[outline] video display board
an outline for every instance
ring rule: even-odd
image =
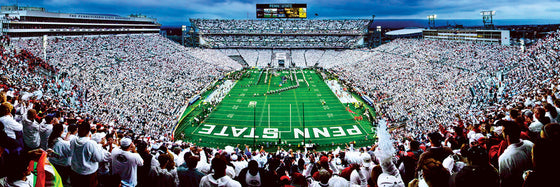
[[[307,4],[256,4],[256,10],[257,18],[307,18]]]

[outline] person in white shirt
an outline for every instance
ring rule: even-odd
[[[536,107],[534,110],[534,120],[529,126],[529,130],[533,133],[537,134],[541,132],[543,126],[551,122],[550,118],[547,117],[545,109],[541,107]]]
[[[66,141],[70,141],[75,138],[77,137],[77,125],[75,124],[71,124],[69,125],[68,126],[68,131],[65,136],[63,136]]]
[[[171,154],[160,154],[157,159],[158,161],[158,165],[152,164],[152,168],[149,175],[150,175],[151,179],[154,183],[153,186],[157,187],[178,186],[179,184],[179,180],[176,168],[174,166],[173,161],[170,155]]]
[[[216,157],[212,159],[212,168],[214,172],[203,177],[200,182],[200,187],[213,186],[234,187],[241,187],[241,184],[237,181],[233,180],[233,179],[226,175],[226,167],[227,169],[226,161],[221,158],[221,156],[216,156]]]
[[[111,154],[112,167],[112,171],[114,175],[119,175],[121,179],[122,186],[128,186],[133,187],[137,185],[137,166],[143,166],[143,160],[140,155],[136,152],[136,148],[134,144],[130,138],[124,138],[120,141],[122,146],[113,150]]]
[[[11,111],[13,107],[10,103],[6,102],[5,102],[0,105],[0,122],[4,124],[4,130],[7,136],[15,140],[19,138],[15,138],[17,133],[22,133],[23,128],[22,124],[21,124],[14,120],[12,116]]]
[[[245,160],[241,160],[236,154],[232,154],[230,158],[232,159],[231,164],[235,166],[236,175],[234,176],[237,177],[239,175],[242,169],[247,167],[248,166],[248,162]]]
[[[49,161],[53,164],[57,171],[59,173],[64,184],[68,184],[67,180],[71,173],[70,164],[72,152],[69,141],[65,141],[61,136],[64,130],[63,125],[59,124],[55,124],[53,127],[53,131],[49,137],[48,142],[48,147],[54,151],[54,156],[49,157]]]
[[[40,142],[40,147],[44,150],[46,150],[48,147],[47,143],[49,137],[52,132],[53,124],[58,124],[58,119],[54,118],[54,115],[50,114],[45,117],[45,122],[47,123],[42,123],[39,128],[41,141]]]
[[[315,187],[334,186],[351,186],[351,184],[345,179],[339,176],[335,175],[333,176],[330,172],[325,169],[320,169],[317,173],[318,180],[314,180],[312,177],[308,182],[310,187]]]
[[[558,119],[560,119],[560,116],[557,110],[552,104],[548,103],[544,105],[544,108],[546,112],[545,116],[549,118],[550,119],[550,123],[558,123]]]
[[[352,185],[367,186],[367,182],[370,178],[372,169],[373,169],[371,157],[368,153],[362,153],[362,166],[352,172],[350,178],[350,184]]]
[[[83,122],[78,125],[78,137],[70,141],[70,146],[72,151],[71,168],[74,173],[73,177],[71,179],[72,186],[90,186],[92,187],[97,186],[98,181],[97,178],[97,171],[99,167],[99,162],[104,160],[103,148],[94,141],[90,139],[90,126],[88,122]]]
[[[40,145],[40,139],[41,141],[39,130],[39,123],[35,120],[36,118],[36,110],[30,108],[27,112],[27,117],[22,121],[23,129],[23,133],[24,145],[27,150],[32,150],[38,148]]]
[[[250,160],[246,168],[243,168],[238,177],[238,181],[244,186],[263,186],[264,183],[269,181],[264,181],[266,171],[265,173],[264,169],[258,167],[258,162],[254,160]]]
[[[499,156],[498,160],[500,181],[501,181],[501,186],[523,186],[523,178],[522,176],[523,172],[532,168],[532,160],[531,154],[533,143],[527,140],[521,140],[520,135],[521,131],[519,126],[515,122],[507,121],[503,125],[503,132],[504,138],[508,144],[508,147],[504,150],[503,154]]]

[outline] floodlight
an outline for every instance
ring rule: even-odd
[[[435,26],[435,20],[437,16],[438,15],[432,14],[434,15],[429,15],[427,16],[428,20],[428,27],[430,28],[434,28]]]
[[[496,13],[497,12],[492,10],[488,10],[486,11],[482,11],[480,12],[483,18],[484,27],[488,29],[493,29],[494,27],[493,21],[493,17]]]

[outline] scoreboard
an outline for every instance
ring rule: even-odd
[[[256,10],[257,18],[307,18],[307,4],[256,4]]]

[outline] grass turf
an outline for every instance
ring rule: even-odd
[[[289,71],[280,71],[275,75],[269,73],[267,79],[264,72],[259,83],[255,86],[260,74],[260,70],[248,70],[250,75],[237,81],[235,86],[223,100],[210,113],[207,118],[199,124],[194,122],[188,112],[200,110],[209,106],[204,104],[200,101],[186,110],[183,119],[179,122],[176,134],[180,133],[185,140],[205,145],[220,146],[240,144],[252,145],[255,136],[256,143],[261,145],[272,146],[277,144],[280,139],[284,146],[290,145],[295,146],[303,141],[304,134],[308,136],[305,140],[322,145],[340,145],[352,141],[359,141],[366,144],[370,143],[373,137],[370,123],[366,120],[357,121],[353,118],[359,115],[362,110],[357,110],[350,104],[349,109],[356,113],[347,112],[347,105],[341,103],[315,70],[296,70],[300,87],[273,94],[264,94],[270,91],[296,85],[296,81],[286,80],[283,84],[282,77],[291,75]],[[309,82],[309,88],[304,81],[303,76]],[[254,107],[250,104],[256,104]]]

